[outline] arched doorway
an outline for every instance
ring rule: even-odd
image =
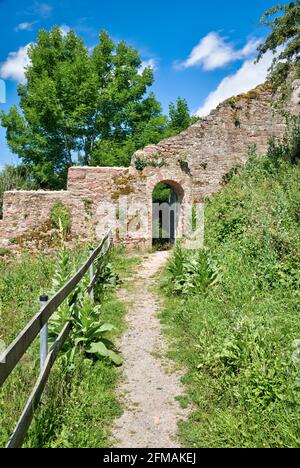
[[[154,189],[152,195],[152,242],[153,246],[163,249],[164,248],[168,248],[176,242],[178,231],[180,216],[180,209],[184,194],[182,187],[177,183],[173,181],[162,181],[157,184]]]

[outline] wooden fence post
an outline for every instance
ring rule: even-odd
[[[44,367],[45,363],[48,353],[48,321],[41,330],[40,333],[40,369],[41,373]],[[47,304],[49,299],[47,295],[44,295],[40,296],[40,304],[41,308],[44,308]]]
[[[92,301],[93,303],[94,301],[94,287],[93,283],[94,279],[94,263],[92,262],[89,269],[90,275],[90,282],[91,286],[89,294]],[[93,253],[93,249],[90,249],[90,257],[91,257]]]

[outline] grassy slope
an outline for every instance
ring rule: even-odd
[[[79,357],[76,364],[76,369],[70,376],[60,361],[54,366],[46,393],[43,399],[43,405],[37,413],[24,446],[35,447],[100,447],[109,445],[107,440],[112,420],[122,411],[115,395],[115,389],[119,375],[119,370],[104,362],[97,362],[93,365]],[[24,255],[20,261],[9,266],[0,265],[0,338],[8,344],[18,333],[37,310],[39,293],[49,290],[56,261],[55,256],[48,258]],[[17,367],[0,392],[0,447],[5,445],[27,399],[32,385],[38,374],[39,362],[35,359],[38,354],[38,343],[35,343],[23,359],[22,365]],[[112,292],[108,292],[103,303],[103,320],[114,324],[116,328],[113,339],[124,329],[124,307],[115,298]],[[112,262],[115,270],[124,279],[139,261],[138,257],[131,257],[120,250],[112,253]],[[85,251],[71,253],[77,257],[79,265],[85,256]]]
[[[206,210],[206,245],[217,263],[220,276],[218,284],[209,288],[206,294],[195,295],[189,299],[168,295],[162,319],[171,338],[173,358],[186,367],[187,371],[185,378],[188,400],[194,407],[188,421],[180,424],[180,432],[184,446],[195,447],[300,447],[300,366],[292,360],[294,340],[300,339],[300,190],[300,166],[283,165],[279,171],[270,170],[266,158],[251,160],[238,178],[234,177],[228,185],[208,202]]]

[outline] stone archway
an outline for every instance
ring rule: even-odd
[[[178,234],[180,223],[180,218],[182,214],[182,205],[184,198],[184,191],[181,185],[177,182],[168,179],[166,180],[162,180],[155,185],[152,192],[152,245],[161,247],[175,244]]]

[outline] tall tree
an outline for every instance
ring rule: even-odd
[[[261,19],[261,23],[271,28],[272,32],[267,37],[265,41],[258,47],[258,60],[260,60],[265,53],[269,51],[276,53],[270,71],[270,79],[276,89],[283,84],[287,77],[291,68],[299,68],[300,52],[300,0],[298,0],[282,5],[277,5],[267,11]]]
[[[188,105],[186,99],[181,99],[183,98],[178,97],[176,103],[170,103],[169,108],[169,116],[170,120],[169,127],[171,132],[176,134],[177,133],[184,130],[188,127],[193,123],[198,120],[196,117],[191,116]]]
[[[176,132],[186,129],[190,124],[191,120],[189,109],[186,100],[179,97],[175,103],[171,102],[169,106],[170,128]]]
[[[18,87],[21,113],[14,105],[7,114],[1,113],[2,126],[7,129],[7,141],[11,150],[18,155],[31,170],[42,187],[59,188],[64,187],[68,167],[73,164],[75,155],[84,164],[127,164],[130,152],[140,144],[148,143],[147,138],[161,138],[167,123],[161,114],[161,108],[154,95],[148,93],[148,89],[153,83],[153,71],[149,67],[141,72],[141,61],[138,52],[123,42],[115,44],[106,32],[101,31],[99,43],[90,54],[82,40],[71,30],[65,37],[59,28],[55,27],[52,31],[40,30],[37,43],[30,46],[29,51],[30,64],[26,71],[26,83]]]

